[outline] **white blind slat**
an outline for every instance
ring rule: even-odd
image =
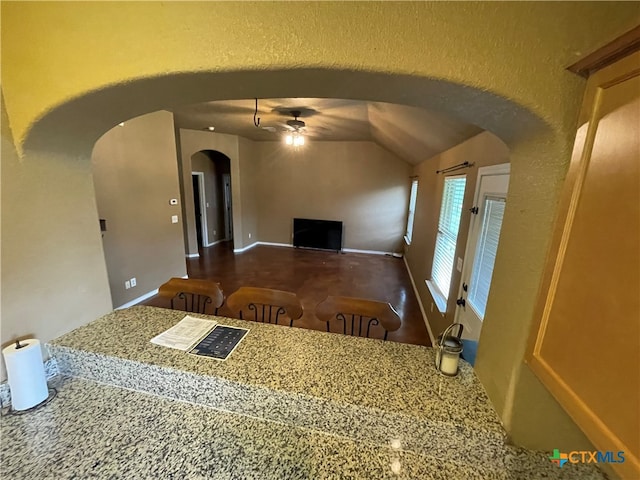
[[[470,282],[470,291],[467,299],[478,315],[480,319],[484,318],[498,245],[505,206],[504,199],[486,197],[484,204],[484,211],[480,235],[476,249],[472,271],[472,276]]]
[[[415,211],[417,197],[418,181],[414,180],[411,185],[411,189],[408,215],[406,232],[406,236],[409,242],[411,242],[412,236],[413,226]]]
[[[449,293],[454,262],[457,239],[459,228],[466,181],[466,176],[445,177],[443,196],[440,213],[431,277],[433,282],[446,299]]]

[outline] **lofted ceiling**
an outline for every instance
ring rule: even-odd
[[[204,130],[214,126],[215,132],[238,135],[257,141],[278,141],[291,128],[286,122],[294,119],[292,111],[300,111],[299,120],[305,122],[304,135],[311,141],[372,141],[410,163],[415,164],[432,157],[476,135],[482,131],[479,127],[421,108],[385,103],[338,99],[298,98],[258,99],[259,128],[254,125],[255,99],[206,102],[172,109],[177,128]]]

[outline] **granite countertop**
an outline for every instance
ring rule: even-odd
[[[544,454],[511,447],[501,450],[501,462],[481,464],[466,464],[410,451],[398,442],[382,446],[301,428],[258,419],[81,379],[58,377],[49,383],[58,390],[57,397],[46,405],[22,415],[3,416],[0,420],[2,447],[0,454],[0,478],[55,480],[86,478],[109,479],[318,480],[382,480],[387,479],[456,480],[587,479],[602,480],[600,473],[586,465],[573,465],[569,468],[557,469]]]
[[[3,441],[0,457],[0,474],[1,478],[40,479],[84,478],[115,479],[273,479],[355,479],[416,478],[453,479],[462,471],[467,478],[508,478],[496,474],[490,475],[491,469],[460,468],[435,459],[424,458],[391,446],[383,448],[300,428],[288,426],[80,379],[58,379],[54,384],[59,390],[58,396],[47,405],[28,414],[5,417],[0,423]]]
[[[249,332],[229,358],[223,362],[195,356],[150,343],[150,339],[174,325],[185,316],[185,312],[142,306],[114,312],[54,340],[51,344],[193,373],[221,378],[240,384],[266,388],[271,390],[322,398],[334,402],[373,408],[382,408],[386,411],[445,421],[484,423],[485,428],[501,431],[500,422],[471,366],[460,360],[460,374],[456,377],[446,377],[437,373],[434,364],[434,349],[426,347],[353,337],[316,331],[203,315],[192,315],[216,320],[221,324],[249,328]]]
[[[434,349],[218,317],[197,316],[216,320],[222,324],[247,328],[251,330],[225,363],[149,343],[151,339],[183,319],[186,313],[144,306],[113,312],[48,344],[61,373],[50,384],[60,392],[51,402],[26,414],[1,417],[0,478],[69,478],[287,479],[426,479],[604,479],[601,471],[588,465],[555,466],[544,452],[534,452],[508,445],[501,424],[472,368],[462,360],[460,375],[452,378],[439,375],[434,368]]]

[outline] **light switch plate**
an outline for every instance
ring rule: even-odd
[[[463,264],[463,259],[458,257],[457,262],[457,266],[456,268],[458,272],[462,272]]]
[[[171,218],[172,223],[178,223],[178,215],[173,215]]]

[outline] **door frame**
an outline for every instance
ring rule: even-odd
[[[459,286],[456,298],[466,297],[466,293],[463,288],[465,281],[470,274],[473,267],[476,246],[479,233],[479,222],[482,220],[479,215],[472,214],[470,220],[468,234]],[[476,179],[473,206],[476,207],[480,205],[480,191],[482,183],[482,177],[501,175],[510,175],[510,163],[503,163],[479,168]],[[457,305],[454,316],[455,322],[460,322],[461,312],[461,306]],[[480,332],[477,332],[476,338],[479,339]]]
[[[206,197],[205,180],[205,176],[204,172],[192,171],[192,179],[195,175],[198,179],[198,183],[200,210],[201,213],[200,218],[200,222],[202,234],[202,246],[206,247],[210,246],[208,236],[207,212],[206,205]],[[198,222],[197,217],[194,221]],[[195,208],[194,210],[194,217],[195,215]]]
[[[225,240],[228,241],[233,239],[232,206],[231,179],[231,173],[222,173],[223,207],[223,215],[225,231]],[[227,190],[226,185],[228,181],[229,188]]]

